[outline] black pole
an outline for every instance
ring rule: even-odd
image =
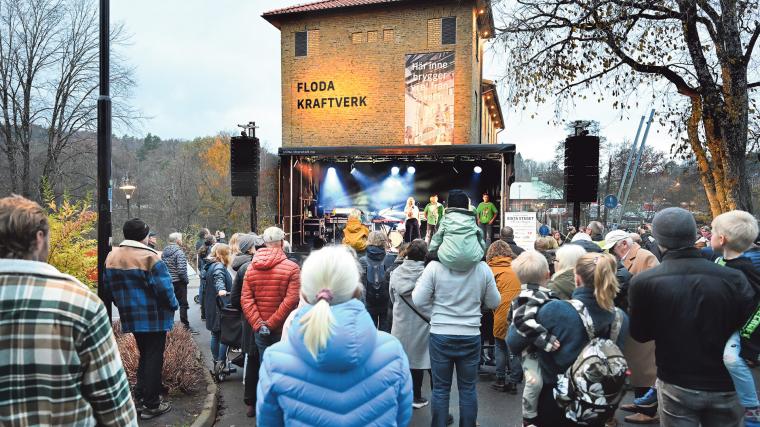
[[[257,206],[256,202],[257,198],[256,196],[252,196],[251,199],[250,213],[251,217],[250,219],[251,231],[254,233],[258,233],[257,228]]]
[[[128,219],[129,219],[133,218],[131,217],[130,202],[130,198],[128,198],[126,199],[127,203],[128,215]]]
[[[104,285],[105,273],[105,260],[111,249],[111,235],[112,231],[111,216],[111,137],[112,127],[110,88],[110,64],[109,60],[110,48],[110,7],[109,0],[100,0],[100,13],[99,52],[100,56],[99,85],[99,96],[97,104],[98,118],[97,140],[98,196],[97,200],[98,220],[97,230],[98,252],[98,295],[105,304],[109,318],[111,320],[111,298]]]
[[[579,231],[581,209],[580,202],[574,202],[573,205],[573,224],[577,231],[578,229]]]

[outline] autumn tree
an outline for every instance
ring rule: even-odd
[[[589,97],[600,100],[612,98],[615,107],[625,110],[637,105],[636,100],[648,96],[660,104],[660,122],[671,124],[676,135],[684,139],[679,151],[689,150],[695,156],[703,185],[713,215],[732,209],[752,210],[751,193],[746,174],[746,159],[750,113],[756,121],[759,114],[751,91],[760,86],[755,70],[758,62],[753,53],[760,31],[760,1],[731,0],[518,0],[500,5],[507,19],[499,32],[498,40],[507,52],[508,62],[506,74],[511,91],[510,102],[519,106],[531,102],[541,103],[556,98],[560,108],[568,102]]]

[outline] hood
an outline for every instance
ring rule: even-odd
[[[385,249],[381,247],[375,246],[367,246],[366,251],[366,256],[370,259],[377,261],[381,261],[385,259],[386,253]]]
[[[331,309],[334,320],[326,347],[319,351],[315,360],[304,344],[300,323],[301,318],[312,309],[313,305],[306,305],[298,311],[288,332],[288,340],[302,360],[315,369],[330,372],[343,372],[351,370],[363,365],[375,350],[375,344],[378,333],[369,315],[361,301],[353,299],[347,302],[332,306]]]
[[[473,212],[464,209],[456,208],[448,208],[444,220],[446,223],[446,232],[458,235],[476,234],[479,228],[477,227],[475,215]]]
[[[503,256],[498,256],[493,258],[487,263],[491,267],[511,267],[512,258]]]
[[[575,277],[575,272],[573,268],[568,268],[566,269],[555,273],[548,285],[551,290],[555,292],[560,299],[570,299],[576,288]]]
[[[399,294],[404,295],[411,293],[415,287],[417,279],[420,277],[425,267],[424,261],[405,260],[402,264],[393,271],[392,276],[395,280],[392,280],[392,286]]]
[[[570,243],[576,245],[581,246],[588,253],[601,253],[602,251],[601,247],[596,243],[586,240],[577,240]]]
[[[257,251],[253,257],[253,265],[256,270],[270,270],[288,258],[286,256],[281,248],[271,248],[265,247]]]
[[[251,261],[253,257],[251,254],[239,254],[233,259],[232,266],[233,271],[237,271],[246,263]]]
[[[353,233],[359,232],[362,228],[363,226],[361,222],[358,218],[349,218],[346,226],[345,229],[346,230]]]
[[[181,249],[178,245],[174,244],[170,244],[163,249],[162,256],[164,259],[169,258],[173,256],[177,253],[181,251]]]

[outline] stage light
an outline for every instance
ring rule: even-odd
[[[452,166],[453,169],[455,173],[459,174],[459,172],[456,167],[454,167]]]
[[[351,167],[351,168],[350,172],[353,176],[357,171],[354,164],[352,162]]]
[[[398,175],[400,171],[399,167],[394,166],[391,170],[392,175]]]
[[[328,173],[333,174],[337,173],[336,172],[336,169],[333,167],[329,167],[328,169]]]
[[[413,166],[409,166],[407,169],[407,173],[410,174],[414,174],[416,172],[416,168]]]
[[[479,166],[475,166],[474,169],[473,169],[476,174],[480,174],[482,172],[482,168]]]

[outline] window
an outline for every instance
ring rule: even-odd
[[[364,42],[364,33],[362,32],[354,32],[356,33],[352,33],[351,38],[353,44],[359,44]]]
[[[307,34],[307,54],[310,56],[319,54],[320,44],[320,32],[319,28],[314,30],[309,30]]]
[[[303,57],[307,55],[307,32],[295,32],[295,57]]]
[[[395,41],[394,40],[394,30],[392,29],[384,29],[383,32],[383,41],[387,43]]]
[[[435,19],[428,19],[428,47],[438,46],[441,40],[441,18]]]
[[[378,42],[378,32],[376,31],[368,31],[367,34],[367,42],[370,43],[374,43]]]
[[[442,19],[441,28],[441,44],[456,44],[456,17],[447,17]]]

